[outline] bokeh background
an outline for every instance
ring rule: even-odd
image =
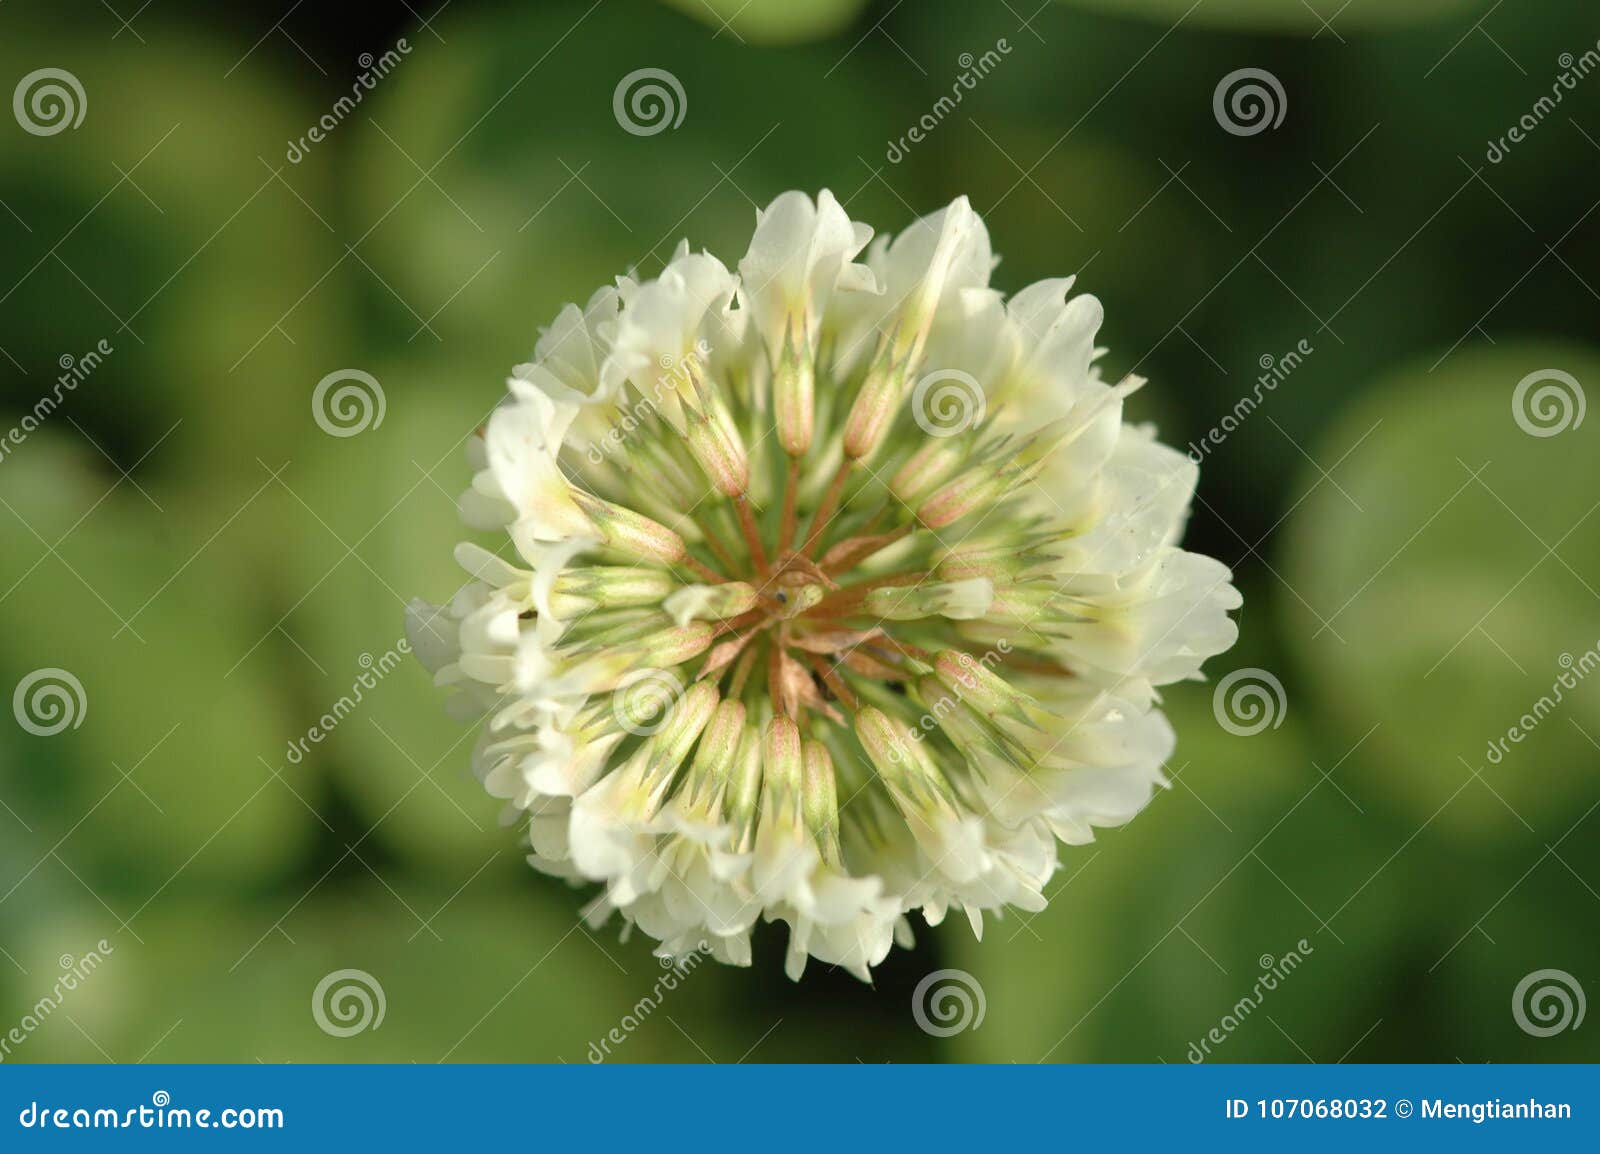
[[[577,926],[578,893],[532,872],[465,768],[470,742],[411,661],[385,674],[329,738],[293,760],[289,745],[396,647],[404,598],[452,591],[462,445],[558,306],[630,267],[653,275],[681,237],[736,260],[760,205],[785,188],[832,188],[855,217],[889,232],[964,192],[989,221],[1006,289],[1069,271],[1106,302],[1107,373],[1149,376],[1136,408],[1178,446],[1199,441],[1301,341],[1310,351],[1206,457],[1190,542],[1232,564],[1245,595],[1240,646],[1166,697],[1180,736],[1172,786],[1132,825],[1066,855],[1047,912],[992,923],[982,944],[953,921],[888,959],[872,988],[816,965],[797,986],[781,975],[782,929],[765,928],[751,970],[699,966],[610,1051],[621,1061],[1184,1061],[1273,961],[1300,949],[1301,965],[1213,1050],[1213,1061],[1593,1060],[1595,1023],[1539,1038],[1518,1027],[1512,992],[1528,973],[1555,968],[1600,993],[1600,676],[1579,683],[1496,763],[1487,749],[1600,640],[1600,416],[1579,423],[1577,405],[1600,386],[1600,74],[1600,16],[1582,0],[1506,6],[1463,0],[915,0],[600,0],[531,4],[414,1],[337,12],[284,0],[191,12],[128,0],[14,0],[0,9],[0,79],[6,92],[39,67],[67,69],[83,87],[82,123],[48,136],[0,122],[0,429],[11,429],[103,340],[111,350],[0,463],[0,689],[61,668],[84,688],[74,725],[46,737],[0,718],[0,1032],[30,1015],[72,959],[108,943],[101,967],[6,1055],[6,1061],[584,1061],[661,976],[645,944]],[[313,1021],[312,990],[339,968],[367,970],[386,994],[382,1027],[341,1039]],[[964,969],[984,991],[982,1024],[939,1038],[915,1024],[913,990],[938,968]],[[343,368],[370,372],[386,398],[382,424],[335,438],[313,420],[313,388]],[[645,67],[669,70],[684,90],[682,122],[648,137],[627,132],[612,108],[620,79]],[[1219,82],[1242,67],[1270,72],[1281,121],[1230,132],[1213,105]],[[1237,668],[1284,687],[1258,734],[1219,725],[1212,689]],[[409,47],[355,109],[294,162],[290,147],[401,37]],[[1573,382],[1542,428],[1512,404],[1520,380],[1555,369]],[[1000,60],[945,114],[933,106],[988,51]],[[891,147],[927,114],[936,125],[897,157]],[[1489,147],[1527,116],[1533,126],[1494,159]]]

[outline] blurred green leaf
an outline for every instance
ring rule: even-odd
[[[788,43],[820,38],[843,31],[867,5],[867,0],[665,0],[668,4],[722,31],[726,30],[736,37],[758,43]]]
[[[551,903],[487,901],[473,891],[451,900],[451,889],[404,887],[404,896],[369,879],[356,891],[324,894],[320,901],[295,908],[230,909],[221,914],[213,904],[178,903],[165,907],[140,927],[143,945],[119,936],[103,965],[63,1004],[83,1033],[54,1018],[28,1040],[30,1060],[100,1061],[96,1045],[115,1060],[198,1061],[586,1061],[589,1049],[651,990],[663,971],[652,957],[620,959],[610,942],[603,949],[576,925],[576,913]],[[313,1014],[313,994],[327,975],[350,968],[371,976],[334,979],[321,1002],[326,1020],[337,1030],[357,1023],[354,989],[367,989],[376,1022],[376,990],[381,989],[385,1013],[376,1026],[343,1037],[324,1031]],[[55,924],[23,959],[42,994],[53,979],[55,942],[78,939]],[[682,1054],[666,1016],[669,1004],[618,1052],[623,1061],[650,1054],[652,1040],[668,1038],[667,1051]],[[342,986],[352,991],[342,1019],[335,993]]]
[[[419,358],[369,362],[388,399],[384,422],[349,438],[326,435],[306,413],[302,440],[262,511],[267,539],[298,541],[271,566],[272,595],[286,618],[270,649],[295,671],[294,722],[267,756],[274,765],[299,765],[334,782],[361,815],[358,834],[381,822],[377,838],[410,860],[459,866],[512,846],[520,832],[497,826],[500,804],[487,796],[468,771],[477,728],[450,719],[425,667],[405,651],[404,606],[413,597],[445,603],[466,580],[451,556],[454,542],[474,535],[460,524],[454,500],[470,479],[462,445],[488,413],[480,390],[442,387],[458,375],[453,367]]]
[[[0,43],[0,75],[18,75],[43,57],[71,70],[86,90],[87,111],[79,128],[47,137],[11,131],[0,157],[0,196],[14,215],[12,276],[7,276],[0,343],[27,374],[0,385],[0,397],[24,412],[53,390],[59,371],[106,343],[111,351],[65,395],[56,423],[69,418],[126,468],[166,437],[140,474],[201,472],[214,490],[244,484],[289,440],[311,388],[329,368],[326,349],[349,320],[346,297],[315,291],[341,250],[309,204],[326,201],[325,190],[285,163],[279,143],[302,133],[315,112],[269,73],[232,70],[237,58],[217,44],[181,31],[163,35],[145,51],[124,52],[119,43],[64,36],[57,30]]]
[[[491,404],[511,366],[529,356],[538,331],[566,301],[578,300],[632,268],[650,276],[668,260],[682,237],[733,264],[744,253],[757,206],[788,187],[864,188],[871,174],[856,157],[881,149],[882,133],[854,111],[884,99],[884,79],[844,69],[817,83],[839,61],[836,47],[766,49],[758,55],[729,35],[711,39],[700,26],[660,7],[597,8],[569,38],[582,7],[476,13],[460,22],[447,53],[414,53],[372,99],[372,131],[355,130],[360,179],[353,190],[358,218],[371,222],[372,266],[407,304],[382,297],[394,345],[421,348],[448,341],[452,379]],[[641,68],[666,69],[682,95],[666,90],[668,122],[616,111],[626,76]],[[530,63],[527,44],[561,44]]]
[[[1388,803],[1467,836],[1513,835],[1526,824],[1559,834],[1593,794],[1593,734],[1600,732],[1600,682],[1585,682],[1567,667],[1600,644],[1594,575],[1600,563],[1600,518],[1594,518],[1593,467],[1600,434],[1591,420],[1553,436],[1532,436],[1519,425],[1512,400],[1520,382],[1547,368],[1573,375],[1580,391],[1556,383],[1571,405],[1582,401],[1581,383],[1600,380],[1600,360],[1592,349],[1568,345],[1507,342],[1490,349],[1471,346],[1397,371],[1352,408],[1309,452],[1319,465],[1307,469],[1298,490],[1306,496],[1291,525],[1285,577],[1305,600],[1282,599],[1284,632],[1325,715],[1353,741],[1376,725],[1357,765]],[[1525,740],[1491,753],[1491,745],[1515,725],[1531,731]],[[1552,693],[1564,673],[1574,685]]]
[[[280,869],[301,847],[294,832],[305,812],[259,758],[279,745],[287,697],[272,665],[238,664],[266,627],[251,612],[249,569],[227,529],[205,494],[156,486],[144,496],[95,472],[90,448],[67,445],[55,429],[41,430],[5,465],[9,494],[1,514],[16,545],[0,555],[0,624],[9,640],[4,664],[8,687],[39,667],[65,669],[83,688],[75,726],[53,736],[18,736],[28,755],[7,785],[39,800],[35,819],[61,839],[57,852],[94,880],[91,889],[146,897],[157,884]],[[223,523],[215,544],[190,527]]]
[[[1472,7],[1472,0],[1349,0],[1343,4],[1320,0],[1314,3],[1292,3],[1285,0],[1210,0],[1198,5],[1189,0],[1061,0],[1066,3],[1118,16],[1135,17],[1167,25],[1183,20],[1199,25],[1263,32],[1317,34],[1327,25],[1347,32],[1438,22]]]
[[[1309,1040],[1343,1035],[1349,999],[1364,997],[1359,987],[1367,962],[1382,952],[1370,921],[1392,917],[1380,903],[1325,931],[1321,923],[1338,905],[1335,888],[1302,866],[1335,853],[1343,860],[1380,859],[1354,809],[1319,777],[1292,706],[1282,725],[1245,738],[1228,734],[1211,717],[1209,693],[1197,686],[1177,686],[1169,694],[1180,745],[1167,770],[1173,785],[1125,828],[1103,831],[1092,846],[1062,849],[1062,870],[1046,889],[1052,903],[1042,914],[1009,916],[989,924],[980,944],[962,923],[938,930],[956,964],[974,974],[985,992],[988,1012],[982,1025],[950,1038],[953,1054],[964,1061],[1083,1061],[1114,1054],[1118,1060],[1183,1062],[1190,1047],[1254,986],[1264,957],[1280,959],[1306,939],[1305,963],[1261,1014],[1216,1051],[1217,1060],[1296,1061],[1295,1049],[1265,1018],[1271,1012],[1291,1034]]]

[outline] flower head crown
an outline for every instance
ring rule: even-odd
[[[555,317],[468,454],[476,474],[460,505],[469,526],[508,533],[513,559],[467,543],[455,555],[471,578],[446,606],[412,603],[411,643],[467,715],[487,721],[473,758],[476,776],[526,824],[535,868],[601,890],[586,912],[597,926],[615,912],[659,941],[663,957],[707,947],[723,961],[746,965],[757,918],[787,922],[791,977],[813,956],[866,979],[896,941],[909,945],[912,909],[934,925],[957,906],[980,934],[984,910],[1041,909],[1060,841],[1074,846],[1134,816],[1149,800],[1175,739],[1157,705],[1157,686],[1198,676],[1202,661],[1232,645],[1239,597],[1224,565],[1177,547],[1198,474],[1191,461],[1121,415],[1137,377],[1108,385],[1095,365],[1101,304],[1057,278],[1005,297],[988,285],[994,262],[985,226],[963,197],[893,238],[875,239],[826,192],[782,194],[762,213],[738,271],[683,245],[656,280],[621,279]]]

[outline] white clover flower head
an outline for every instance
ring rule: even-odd
[[[762,213],[738,270],[683,246],[654,281],[624,279],[560,313],[509,382],[509,395],[467,450],[475,474],[460,509],[469,526],[501,533],[499,552],[463,544],[455,556],[471,578],[446,606],[412,603],[408,625],[415,650],[462,714],[485,724],[473,761],[478,779],[526,829],[534,868],[601,891],[585,910],[596,926],[615,913],[659,941],[663,958],[705,949],[724,962],[748,965],[757,920],[787,922],[791,978],[813,957],[866,979],[894,945],[911,943],[910,912],[935,925],[955,906],[980,935],[985,911],[1040,910],[1059,850],[1133,818],[1160,784],[1175,736],[1157,706],[1159,686],[1200,676],[1201,662],[1234,644],[1239,597],[1223,564],[1177,547],[1199,474],[1189,459],[1122,419],[1123,398],[1143,381],[1104,382],[1096,365],[1101,305],[1060,278],[1004,296],[988,286],[994,262],[985,226],[963,197],[890,240],[853,221],[827,191],[783,194]]]

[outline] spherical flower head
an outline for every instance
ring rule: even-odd
[[[1040,910],[1060,852],[1134,817],[1160,785],[1175,735],[1157,706],[1159,686],[1199,677],[1202,662],[1234,644],[1239,596],[1224,565],[1178,547],[1198,477],[1195,464],[1122,416],[1137,377],[1107,384],[1097,366],[1101,304],[1059,278],[1005,296],[988,286],[994,262],[985,225],[963,197],[893,238],[876,238],[826,192],[784,194],[758,215],[749,252],[733,266],[683,246],[654,281],[623,278],[556,316],[467,454],[475,476],[460,505],[465,522],[500,537],[456,549],[469,579],[444,606],[413,602],[407,626],[415,649],[460,714],[483,725],[472,763],[481,782],[526,829],[533,867],[598,891],[584,913],[597,926],[615,914],[655,939],[664,958],[701,950],[746,965],[758,921],[787,923],[791,978],[813,957],[867,979],[893,946],[911,942],[911,912],[936,925],[953,906],[981,933],[985,911]]]

